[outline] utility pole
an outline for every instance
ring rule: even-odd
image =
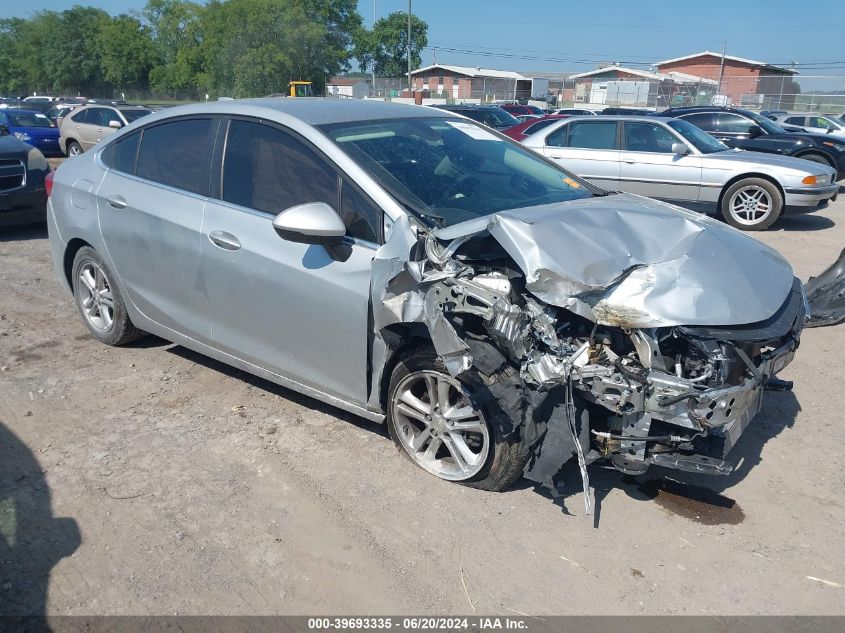
[[[372,64],[373,64],[372,69],[372,96],[377,96],[376,93],[375,68],[375,63],[373,59]],[[373,30],[376,22],[376,0],[373,0]]]
[[[407,29],[408,47],[408,75],[409,97],[413,97],[411,73],[411,26],[412,4],[412,0],[408,0],[408,25]]]
[[[725,59],[726,47],[726,43],[727,42],[723,41],[723,45],[718,83],[717,89],[717,93],[721,95],[722,93],[721,89],[724,72]]]

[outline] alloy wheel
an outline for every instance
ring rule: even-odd
[[[737,223],[747,226],[752,226],[761,223],[772,211],[774,206],[770,195],[764,188],[754,185],[748,185],[737,190],[731,197],[729,204],[730,211]]]
[[[438,371],[426,370],[412,373],[404,378],[397,387],[392,403],[392,418],[397,437],[407,453],[420,467],[441,478],[452,481],[465,481],[477,475],[485,465],[490,451],[490,432],[481,414],[474,409],[459,382],[447,374]]]
[[[89,260],[83,263],[78,272],[79,282],[77,290],[79,304],[86,319],[91,326],[98,331],[105,333],[110,331],[114,324],[114,299],[109,281],[101,267],[95,262]]]

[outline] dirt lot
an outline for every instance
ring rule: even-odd
[[[660,482],[657,470],[635,480],[610,471],[593,470],[596,516],[585,517],[577,472],[567,473],[567,496],[555,500],[523,482],[505,494],[486,493],[435,480],[398,455],[382,428],[151,337],[123,350],[105,347],[90,338],[71,301],[54,278],[44,231],[29,229],[0,233],[0,567],[0,610],[57,614],[437,613],[560,614],[845,614],[845,509],[842,461],[845,358],[845,326],[807,331],[796,360],[782,376],[795,381],[794,393],[770,393],[763,411],[735,449],[740,465],[728,479],[678,478],[687,483]],[[804,280],[833,261],[845,242],[845,196],[825,212],[790,219],[757,237],[781,250]]]

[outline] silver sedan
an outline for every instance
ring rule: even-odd
[[[58,168],[49,187],[48,228],[54,265],[92,336],[105,344],[122,345],[148,332],[387,426],[398,448],[419,467],[440,478],[490,490],[502,490],[523,475],[548,486],[564,463],[574,459],[587,486],[587,464],[599,461],[628,473],[641,473],[653,464],[715,474],[731,472],[727,454],[760,407],[764,382],[792,360],[805,318],[802,288],[785,259],[756,240],[701,215],[641,197],[604,191],[491,129],[444,110],[355,100],[269,99],[182,106],[146,116]]]
[[[784,213],[813,211],[836,197],[838,190],[833,169],[827,166],[796,158],[731,149],[705,132],[683,120],[658,117],[606,116],[570,118],[549,126],[523,140],[523,144],[536,150],[582,177],[604,188],[634,193],[666,201],[709,214],[720,214],[734,227],[745,230],[761,230],[771,225]]]

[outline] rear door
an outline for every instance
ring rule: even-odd
[[[369,293],[372,259],[381,235],[381,211],[318,150],[296,133],[279,125],[237,117],[230,121],[225,144],[219,143],[222,173],[213,187],[215,200],[209,200],[202,235],[203,277],[207,283],[215,348],[299,383],[361,405],[367,401],[367,349],[369,330]],[[309,202],[325,202],[340,212],[348,231],[342,246],[334,249],[288,241],[278,235],[271,224],[276,214],[290,207]]]
[[[665,200],[680,202],[689,202],[698,200],[702,173],[702,162],[700,157],[694,154],[678,155],[671,151],[673,143],[684,142],[660,124],[638,121],[623,121],[620,181],[619,190]]]
[[[555,130],[546,137],[543,153],[570,171],[606,189],[615,190],[619,189],[620,163],[620,153],[617,142],[617,122],[613,120],[600,120],[587,120],[573,121]]]
[[[109,259],[132,303],[148,318],[169,329],[206,343],[210,340],[210,320],[206,295],[206,279],[201,275],[202,229],[212,150],[218,120],[207,116],[172,120],[146,127],[106,148],[101,157],[108,170],[97,192],[100,226]]]

